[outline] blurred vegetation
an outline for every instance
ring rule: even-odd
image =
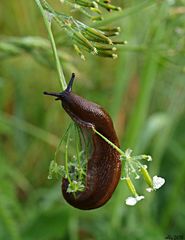
[[[129,194],[125,184],[120,183],[111,200],[102,208],[92,211],[80,211],[69,206],[62,198],[60,188],[60,181],[51,181],[47,180],[49,163],[52,158],[59,139],[68,125],[69,118],[57,103],[42,95],[43,90],[58,91],[59,87],[57,79],[57,75],[48,38],[42,17],[34,1],[15,0],[1,0],[0,9],[0,108],[0,239],[25,240],[57,240],[62,239],[79,240],[109,240],[118,239],[149,240],[164,239],[168,235],[181,235],[185,238],[185,138],[185,0],[177,0],[154,1],[135,0],[113,1],[123,7],[123,12],[114,13],[104,21],[113,25],[115,23],[121,27],[123,40],[127,40],[128,44],[119,48],[119,56],[116,60],[100,58],[89,55],[84,63],[78,56],[71,46],[70,38],[56,26],[55,33],[62,62],[68,80],[72,72],[76,72],[77,78],[74,91],[80,95],[105,107],[111,113],[123,150],[129,147],[138,153],[144,153],[152,155],[153,161],[150,165],[150,173],[162,176],[166,179],[166,185],[156,193],[147,194],[144,200],[135,207],[129,207],[125,205],[124,200]],[[56,0],[51,4],[61,12],[64,6]],[[84,16],[79,14],[78,18],[84,21]]]

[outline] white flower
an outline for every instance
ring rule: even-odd
[[[165,179],[161,177],[155,176],[153,178],[153,187],[155,190],[158,189],[163,185],[164,185],[165,181]]]
[[[139,201],[145,198],[143,197],[145,196],[138,196],[134,197],[128,197],[125,202],[126,202],[126,205],[133,206]]]
[[[143,197],[145,196],[136,196],[136,200],[139,201],[145,198]]]
[[[152,161],[152,158],[149,154],[147,157],[147,161]]]
[[[146,189],[149,193],[150,192],[154,190],[156,190],[163,186],[165,182],[165,179],[161,177],[155,176],[153,178],[152,184],[153,182],[153,188],[148,188]]]

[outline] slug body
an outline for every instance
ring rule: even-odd
[[[68,86],[64,92],[60,93],[50,93],[44,92],[44,94],[55,96],[57,97],[56,100],[61,100],[64,109],[76,124],[78,124],[82,130],[89,131],[92,137],[93,147],[93,151],[89,159],[88,159],[85,185],[85,189],[83,192],[79,192],[75,195],[67,192],[68,184],[68,180],[63,177],[62,184],[62,192],[65,199],[69,204],[77,208],[85,210],[94,209],[100,207],[106,203],[111,197],[120,179],[121,171],[121,167],[120,154],[109,144],[98,135],[93,132],[93,127],[104,136],[117,146],[119,147],[118,139],[114,129],[112,121],[110,117],[106,111],[100,106],[81,97],[75,94],[71,91],[72,86],[75,75],[73,74]]]

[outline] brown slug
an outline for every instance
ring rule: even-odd
[[[114,144],[119,147],[118,139],[115,131],[113,125],[112,121],[109,115],[102,107],[79,96],[73,93],[72,92],[72,87],[75,76],[75,74],[73,73],[70,81],[65,91],[58,93],[52,93],[44,92],[44,94],[53,96],[57,97],[56,100],[61,100],[62,105],[64,109],[67,113],[78,126],[83,130],[87,130],[90,134],[92,138],[93,147],[93,151],[87,163],[87,170],[85,182],[85,190],[82,192],[77,192],[75,195],[67,192],[68,184],[68,180],[65,178],[62,179],[62,192],[65,199],[68,203],[76,208],[85,210],[94,209],[100,207],[106,203],[111,197],[120,179],[121,171],[121,167],[120,154],[109,144],[99,136],[93,131],[93,127],[104,136],[108,139]]]

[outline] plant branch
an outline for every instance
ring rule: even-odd
[[[52,31],[51,26],[51,21],[52,16],[48,14],[48,16],[47,16],[45,11],[42,6],[40,2],[40,0],[35,0],[35,1],[39,8],[44,20],[46,28],[47,29],[51,44],[54,56],[56,63],[57,70],[58,72],[60,85],[62,86],[62,90],[65,90],[67,86],[64,75],[62,67],[60,63],[59,57],[58,56],[55,42]]]

